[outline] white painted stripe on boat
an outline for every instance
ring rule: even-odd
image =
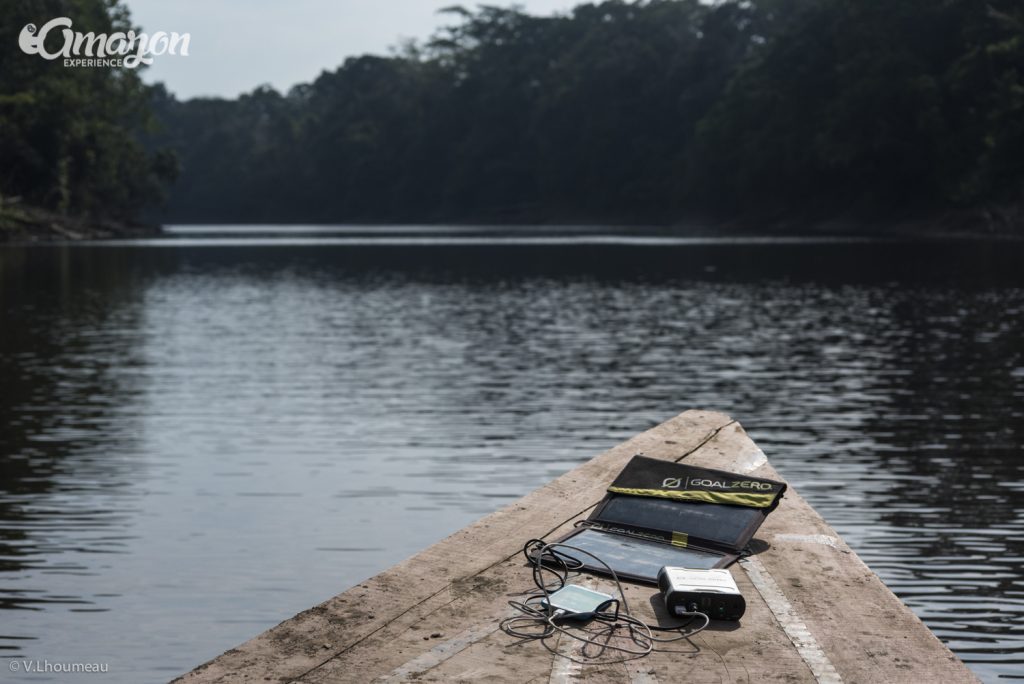
[[[843,680],[803,621],[794,609],[762,562],[754,555],[741,562],[752,583],[757,589],[814,676],[819,684],[841,684]]]
[[[644,658],[639,659],[626,662],[626,668],[629,680],[632,684],[659,684],[659,681]]]
[[[777,534],[773,536],[775,540],[784,541],[789,541],[818,544],[828,546],[838,550],[838,539],[832,536],[820,534],[812,535],[790,534]]]
[[[557,655],[554,656],[549,677],[549,684],[562,684],[579,681],[582,677],[583,642],[560,633],[556,649]],[[596,590],[604,590],[599,588],[597,578],[587,575],[580,578],[574,583],[586,588]]]
[[[746,453],[742,456],[738,458],[735,467],[737,472],[746,473],[750,472],[767,463],[767,458],[764,452],[760,448],[756,448]]]
[[[475,643],[492,634],[498,629],[497,621],[480,624],[464,631],[452,638],[439,644],[427,652],[413,659],[386,675],[380,677],[375,681],[382,682],[393,682],[406,681],[408,678],[422,674],[448,660]]]
[[[553,659],[552,666],[549,677],[549,684],[564,684],[579,681],[582,673],[582,663],[578,660],[582,655],[582,642],[561,634],[557,648],[557,655]]]

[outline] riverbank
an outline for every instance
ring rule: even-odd
[[[690,238],[776,237],[839,238],[845,237],[914,240],[945,239],[1018,239],[1024,237],[1024,203],[974,208],[900,214],[883,218],[853,215],[765,214],[753,212],[730,218],[711,215],[687,215],[668,221],[645,220],[639,216],[542,215],[529,213],[451,216],[447,218],[402,216],[346,218],[335,221],[319,221],[300,215],[281,221],[243,220],[204,220],[197,218],[165,217],[164,226],[173,226],[173,232],[212,236],[220,233],[215,228],[222,227],[224,235],[236,235],[240,232],[271,233],[284,226],[291,235],[306,227],[311,234],[318,234],[333,228],[345,228],[345,233],[370,235],[384,229],[421,234],[433,228],[437,233],[458,232],[549,234],[555,236],[586,233],[611,233]]]
[[[999,205],[989,205],[972,208],[952,209],[927,213],[908,213],[884,218],[871,218],[839,215],[826,218],[802,216],[772,217],[761,219],[751,217],[709,222],[708,229],[718,234],[745,234],[811,236],[846,236],[904,238],[1005,238],[1024,237],[1024,202]]]
[[[149,237],[161,234],[160,226],[153,224],[131,223],[109,219],[90,219],[66,216],[59,213],[23,204],[4,197],[0,202],[0,244],[23,243],[41,243],[135,237]]]
[[[521,228],[528,225],[533,233],[541,233],[548,229],[555,234],[596,230],[635,230],[641,233],[685,237],[840,237],[916,239],[973,238],[1024,238],[1024,205],[1008,205],[878,219],[844,216],[828,218],[747,216],[742,218],[693,217],[662,225],[619,219],[564,220],[557,218],[501,221],[467,220],[443,222],[375,221],[329,224],[307,224],[299,220],[292,223],[311,226],[360,225],[370,228],[415,225],[417,229],[431,226],[465,228]],[[73,217],[0,198],[0,244],[41,243],[161,236],[165,233],[159,224]],[[188,222],[182,225],[235,227],[240,224]],[[265,224],[246,222],[250,227]],[[267,227],[284,225],[270,222]]]

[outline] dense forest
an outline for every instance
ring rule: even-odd
[[[26,211],[42,208],[66,217],[125,221],[135,218],[145,208],[159,202],[176,173],[177,162],[172,150],[147,150],[141,138],[154,123],[151,106],[152,88],[143,84],[137,71],[125,68],[64,68],[60,61],[49,61],[21,52],[18,36],[24,26],[62,16],[72,17],[76,31],[106,33],[133,29],[125,7],[103,0],[0,0],[0,205],[0,229],[21,219],[30,219]],[[55,32],[54,42],[60,41],[59,32]]]
[[[545,220],[671,221],[694,215],[872,216],[1018,202],[1024,179],[1024,6],[1017,0],[751,0],[707,4],[692,0],[612,1],[578,6],[567,16],[537,17],[502,7],[450,8],[451,26],[425,45],[409,45],[391,57],[356,57],[283,95],[265,87],[234,100],[197,99],[181,103],[161,92],[155,103],[167,143],[179,151],[183,176],[172,191],[167,216],[180,221]]]
[[[234,99],[199,98],[180,102],[162,86],[144,87],[133,72],[55,68],[41,60],[13,59],[14,40],[0,45],[0,195],[16,194],[46,206],[80,212],[132,212],[156,198],[163,183],[169,196],[158,218],[189,222],[502,221],[580,221],[671,222],[697,217],[815,220],[831,217],[925,216],[952,209],[1017,208],[1024,205],[1024,8],[1019,0],[654,0],[583,3],[568,14],[540,18],[509,7],[448,8],[449,26],[424,44],[404,44],[389,56],[360,56],[282,94],[266,86]],[[100,29],[129,20],[122,7],[99,0],[49,0],[33,4],[33,13],[65,11]],[[15,35],[24,12],[5,11],[0,17],[7,36]],[[147,104],[159,125],[148,122]]]

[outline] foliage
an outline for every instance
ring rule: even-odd
[[[175,170],[174,158],[167,151],[147,153],[137,134],[150,123],[149,92],[135,71],[125,68],[64,68],[61,59],[49,61],[22,53],[16,37],[27,23],[42,24],[55,17],[71,17],[74,30],[110,33],[132,29],[126,8],[116,3],[103,0],[0,0],[0,93],[0,194],[66,214],[110,218],[132,218],[144,205],[158,199]]]
[[[174,158],[154,151],[171,147],[180,162],[181,178],[170,190],[166,219],[180,221],[671,221],[696,215],[869,216],[1024,202],[1024,10],[1017,0],[877,0],[605,0],[550,17],[533,16],[513,7],[448,8],[451,24],[424,45],[408,44],[388,56],[359,56],[284,94],[265,86],[235,99],[201,98],[181,102],[162,87],[145,88],[133,71],[68,68],[19,54],[12,39],[0,44],[0,191],[68,212],[133,212],[157,195],[161,181],[174,173]],[[11,7],[0,16],[4,35],[13,36],[29,18],[67,14],[85,28],[104,32],[129,23],[123,7],[100,0],[0,0]],[[147,105],[163,126],[147,127]]]
[[[183,178],[170,197],[171,219],[213,221],[503,220],[661,220],[681,209],[682,185],[696,127],[755,45],[756,33],[775,23],[761,8],[739,2],[707,7],[696,0],[660,0],[636,3],[613,1],[579,6],[569,15],[536,18],[514,8],[449,9],[456,22],[428,43],[388,57],[359,56],[282,96],[266,87],[234,100],[200,99],[180,102],[164,93],[155,103],[168,134],[160,140],[179,150]],[[786,4],[777,0],[769,3],[773,10]]]
[[[722,97],[699,125],[698,149],[693,160],[690,181],[695,196],[711,196],[720,208],[743,202],[788,213],[795,206],[811,206],[823,211],[855,212],[973,204],[1020,192],[1022,178],[1024,58],[1020,4],[1014,0],[980,3],[973,0],[822,0],[804,3],[786,26],[735,75]]]

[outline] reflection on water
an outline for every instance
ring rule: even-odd
[[[3,248],[0,257],[0,657],[110,663],[105,681],[163,681],[409,555],[640,430],[690,406],[725,410],[741,420],[778,468],[906,602],[987,681],[1018,671],[1024,658],[1024,486],[1021,432],[1024,428],[1024,251],[1019,243],[899,244],[482,244],[318,244],[205,246],[192,240],[156,250],[146,245]]]

